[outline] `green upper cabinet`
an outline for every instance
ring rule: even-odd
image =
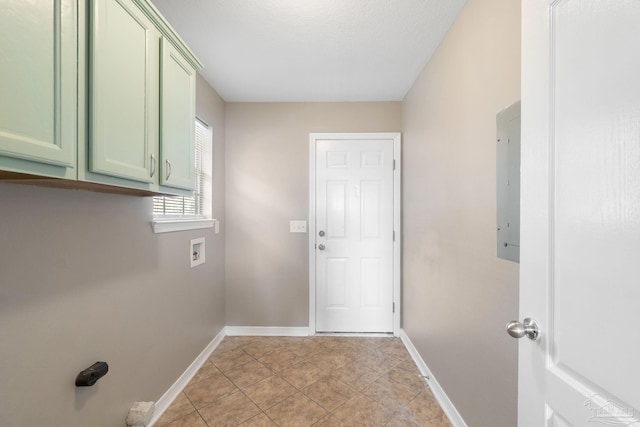
[[[195,84],[196,74],[194,69],[183,56],[166,38],[161,38],[160,95],[160,114],[161,119],[160,144],[161,161],[160,166],[160,185],[189,190],[194,189],[195,181],[194,123],[195,117]]]
[[[48,0],[44,1],[0,0],[0,179],[13,180],[51,177],[79,181],[74,187],[109,191],[109,186],[135,190],[132,194],[156,193],[190,195],[195,185],[194,158],[195,86],[196,72],[202,65],[149,0]],[[68,181],[48,180],[49,185],[73,187]]]
[[[136,5],[132,0],[93,0],[92,4],[90,28],[90,52],[89,151],[90,159],[89,168],[91,172],[147,183],[155,183],[157,167],[158,108],[158,90],[159,36],[154,24]]]
[[[0,0],[0,169],[62,178],[75,179],[77,136],[77,27],[78,9],[76,0],[56,0],[36,3],[22,0]]]
[[[88,168],[80,168],[79,175],[82,180],[170,194],[190,194],[195,185],[194,147],[195,97],[196,69],[203,67],[151,3],[145,0],[90,0],[90,20],[87,31],[90,36],[89,54],[87,115],[89,119],[88,140],[80,160],[88,159]]]

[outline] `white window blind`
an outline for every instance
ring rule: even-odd
[[[173,219],[206,218],[210,217],[210,205],[211,195],[210,190],[211,170],[211,158],[212,132],[210,127],[198,119],[195,119],[195,181],[196,179],[194,196],[164,196],[154,197],[153,204],[153,214],[155,219]]]

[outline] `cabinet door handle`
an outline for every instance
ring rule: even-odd
[[[154,154],[151,154],[151,162],[150,173],[150,177],[153,177],[156,171],[156,160]]]
[[[171,164],[169,160],[167,158],[166,161],[166,175],[165,180],[169,180],[169,178],[171,174]]]

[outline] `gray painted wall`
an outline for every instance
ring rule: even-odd
[[[520,4],[511,0],[470,0],[403,103],[224,104],[220,97],[198,76],[197,115],[214,127],[214,216],[223,222],[219,236],[208,230],[155,235],[150,230],[151,199],[0,184],[0,426],[52,425],[109,427],[122,425],[131,401],[158,399],[225,324],[236,326],[308,326],[308,283],[307,234],[289,234],[289,219],[308,219],[308,133],[315,132],[403,131],[403,327],[470,427],[512,427],[516,419],[516,343],[503,333],[504,322],[517,317],[517,265],[495,257],[495,113],[519,98]],[[98,360],[109,361],[112,371],[93,388],[76,389],[73,384],[77,372]],[[188,240],[202,236],[207,238],[207,263],[195,269],[188,268]]]
[[[226,212],[227,221],[226,262],[226,294],[227,326],[260,326],[307,327],[309,321],[308,234],[289,234],[289,221],[293,219],[308,219],[308,166],[309,132],[398,132],[401,125],[401,111],[399,102],[382,103],[228,103],[226,110],[226,183],[227,187]]]
[[[512,427],[516,425],[517,401],[517,342],[505,334],[504,324],[518,315],[518,264],[496,258],[495,114],[520,98],[520,2],[511,0],[469,0],[439,48],[421,74],[403,103],[403,327],[440,384],[470,427]]]
[[[39,426],[89,426],[104,427],[123,426],[130,402],[144,400],[157,400],[171,385],[224,326],[224,233],[214,235],[211,229],[154,235],[150,229],[152,199],[7,184],[0,184],[0,425],[8,427]],[[214,127],[214,216],[224,219],[224,102],[199,77],[197,85],[197,113]],[[110,372],[93,387],[78,389],[73,386],[77,373],[100,359],[109,363]],[[207,263],[194,269],[189,268],[189,239],[202,236],[207,239]]]

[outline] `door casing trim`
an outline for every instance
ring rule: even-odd
[[[325,139],[342,140],[393,140],[393,147],[395,166],[393,176],[393,217],[395,237],[393,244],[393,300],[395,308],[393,315],[393,336],[399,336],[401,329],[401,244],[402,237],[401,222],[401,172],[402,168],[401,153],[401,132],[390,132],[377,133],[309,133],[309,211],[308,232],[309,254],[309,333],[313,335],[316,331],[316,282],[315,247],[316,229],[315,225],[316,193],[315,189],[316,181],[316,152],[317,140]]]

